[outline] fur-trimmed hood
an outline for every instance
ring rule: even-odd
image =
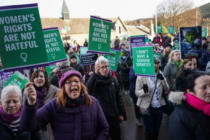
[[[170,101],[179,105],[181,104],[183,100],[186,100],[186,96],[184,94],[186,93],[182,92],[170,92],[169,97],[169,99]]]

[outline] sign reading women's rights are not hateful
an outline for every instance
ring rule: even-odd
[[[97,53],[105,54],[109,54],[110,50],[110,43],[111,33],[112,21],[93,16],[91,16],[90,20],[89,33],[89,37],[88,52]]]
[[[154,59],[153,50],[153,46],[149,46],[145,45],[144,46],[138,47],[134,47],[132,48],[134,65],[134,71],[136,76],[144,76],[155,77]]]
[[[42,28],[39,14],[38,5],[36,4],[29,4],[25,5],[20,5],[6,6],[0,7],[0,54],[3,66],[5,71],[10,71],[27,68],[33,67],[44,66],[48,65],[48,60],[44,41]]]
[[[60,35],[58,29],[58,27],[51,27],[53,28],[49,28],[43,29],[44,39],[46,47],[46,50],[48,58],[49,64],[50,62],[54,63],[67,60],[67,58],[64,48]]]

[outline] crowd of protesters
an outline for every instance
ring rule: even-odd
[[[123,101],[122,95],[130,95],[133,103],[133,108],[135,113],[136,123],[139,127],[144,126],[145,140],[157,140],[159,135],[163,114],[164,113],[170,116],[168,127],[170,134],[172,140],[210,140],[210,66],[210,37],[203,39],[203,54],[201,59],[191,58],[180,59],[180,50],[173,50],[173,42],[180,41],[176,37],[172,40],[167,33],[163,35],[156,33],[156,36],[151,40],[147,38],[149,44],[153,45],[153,52],[162,54],[160,61],[154,55],[155,77],[140,76],[136,76],[133,67],[133,59],[126,47],[117,36],[114,41],[110,43],[110,47],[122,51],[116,72],[109,69],[109,62],[103,55],[99,54],[95,64],[87,65],[84,66],[78,62],[76,55],[80,55],[80,46],[75,40],[73,44],[64,43],[65,50],[68,60],[57,63],[56,66],[48,76],[44,67],[30,70],[30,82],[26,84],[23,92],[16,86],[7,86],[1,91],[0,100],[0,140],[63,140],[67,139],[78,140],[107,140],[109,135],[112,140],[122,140],[121,133],[120,123],[127,120],[126,113]],[[88,47],[88,42],[86,38],[83,47]],[[6,81],[0,80],[1,88]],[[128,36],[127,41],[131,41]],[[0,69],[2,65],[0,61]]]

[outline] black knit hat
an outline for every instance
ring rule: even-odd
[[[164,46],[166,47],[170,47],[172,50],[172,45],[171,44],[167,44],[167,45]]]
[[[75,55],[71,55],[70,60],[73,59],[77,59]]]

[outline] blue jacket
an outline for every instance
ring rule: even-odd
[[[137,75],[136,77],[134,71],[133,66],[130,70],[129,74],[130,88],[130,97],[135,100],[137,100],[138,99],[136,95],[135,96],[135,91],[136,83]]]

